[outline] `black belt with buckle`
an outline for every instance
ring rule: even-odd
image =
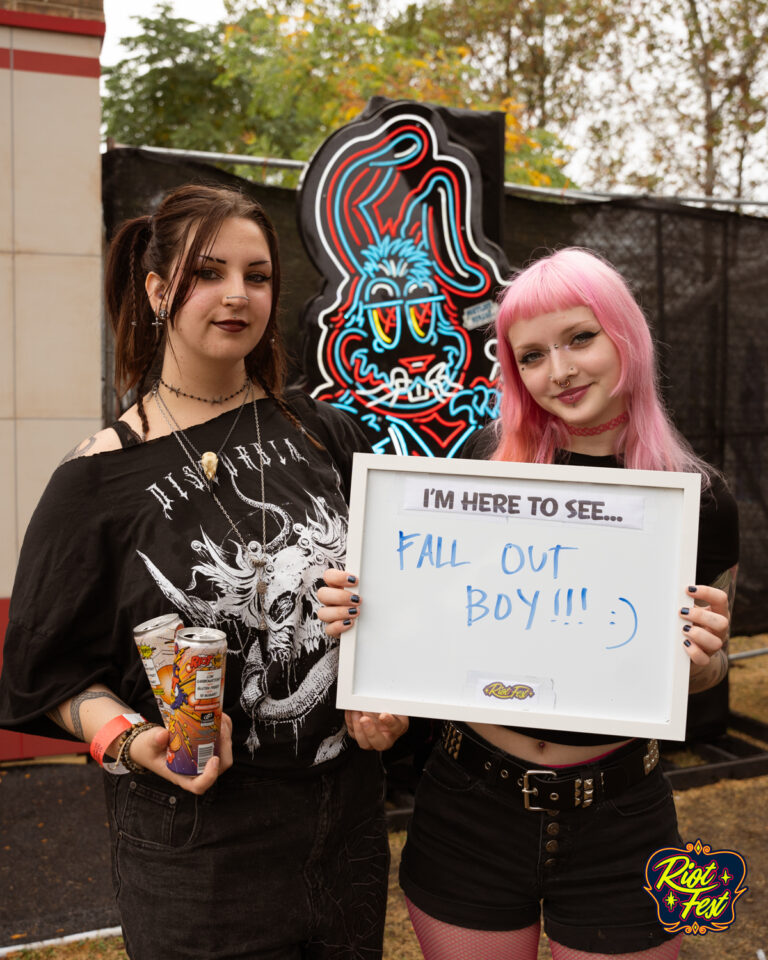
[[[488,784],[508,789],[509,796],[518,797],[526,810],[538,811],[588,808],[594,803],[613,798],[644,779],[657,765],[660,759],[657,740],[637,740],[609,754],[604,760],[594,763],[569,766],[568,771],[528,768],[518,760],[500,750],[484,745],[454,723],[447,721],[443,723],[441,747],[465,769]]]

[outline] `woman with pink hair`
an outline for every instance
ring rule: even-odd
[[[401,882],[425,960],[537,960],[542,915],[554,960],[631,956],[640,960],[675,960],[682,938],[666,932],[657,918],[656,904],[644,889],[646,861],[657,849],[681,844],[669,782],[661,772],[657,742],[614,736],[448,721],[421,777],[401,866]],[[700,460],[672,425],[659,397],[654,348],[645,318],[621,276],[607,263],[588,251],[570,248],[537,260],[517,275],[505,290],[497,319],[498,352],[502,373],[500,417],[469,440],[461,455],[469,458],[700,473],[702,490],[696,584],[689,587],[685,605],[669,614],[680,619],[680,640],[690,659],[690,693],[706,690],[723,680],[728,664],[726,649],[738,545],[736,505],[719,474]],[[329,587],[321,598],[325,604],[342,602]],[[319,612],[330,621],[334,607]],[[346,629],[339,617],[333,631]]]

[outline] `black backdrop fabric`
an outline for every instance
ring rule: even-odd
[[[765,375],[768,365],[768,219],[651,200],[625,200],[574,203],[503,195],[503,227],[501,244],[514,270],[553,248],[574,245],[590,248],[607,258],[625,276],[644,310],[658,344],[663,394],[677,426],[706,460],[723,471],[739,504],[742,549],[733,630],[734,634],[768,632],[768,594],[764,586],[768,566],[768,427]],[[303,304],[318,293],[322,279],[306,257],[296,224],[296,191],[253,183],[206,164],[130,148],[119,148],[103,154],[103,210],[107,241],[124,219],[151,211],[166,191],[190,181],[234,184],[263,203],[277,229],[280,240],[283,286],[281,322],[294,357],[292,380],[301,383],[302,332],[299,321]],[[111,383],[112,351],[109,336],[105,337],[105,418],[113,419],[116,403]]]

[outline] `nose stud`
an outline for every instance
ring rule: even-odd
[[[251,301],[250,300],[249,296],[243,295],[228,295],[224,298],[228,300],[231,299],[243,299],[247,302]]]

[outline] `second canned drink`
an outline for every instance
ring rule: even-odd
[[[135,642],[164,723],[168,727],[171,714],[170,704],[172,699],[171,690],[175,651],[174,642],[177,631],[183,627],[180,617],[175,613],[169,613],[149,620],[135,627],[133,633]]]
[[[227,645],[225,632],[215,629],[193,627],[179,630],[175,639],[175,654],[173,667],[171,715],[169,725],[168,768],[177,773],[188,775],[196,775],[202,772],[208,759],[219,754],[219,739],[225,672]]]

